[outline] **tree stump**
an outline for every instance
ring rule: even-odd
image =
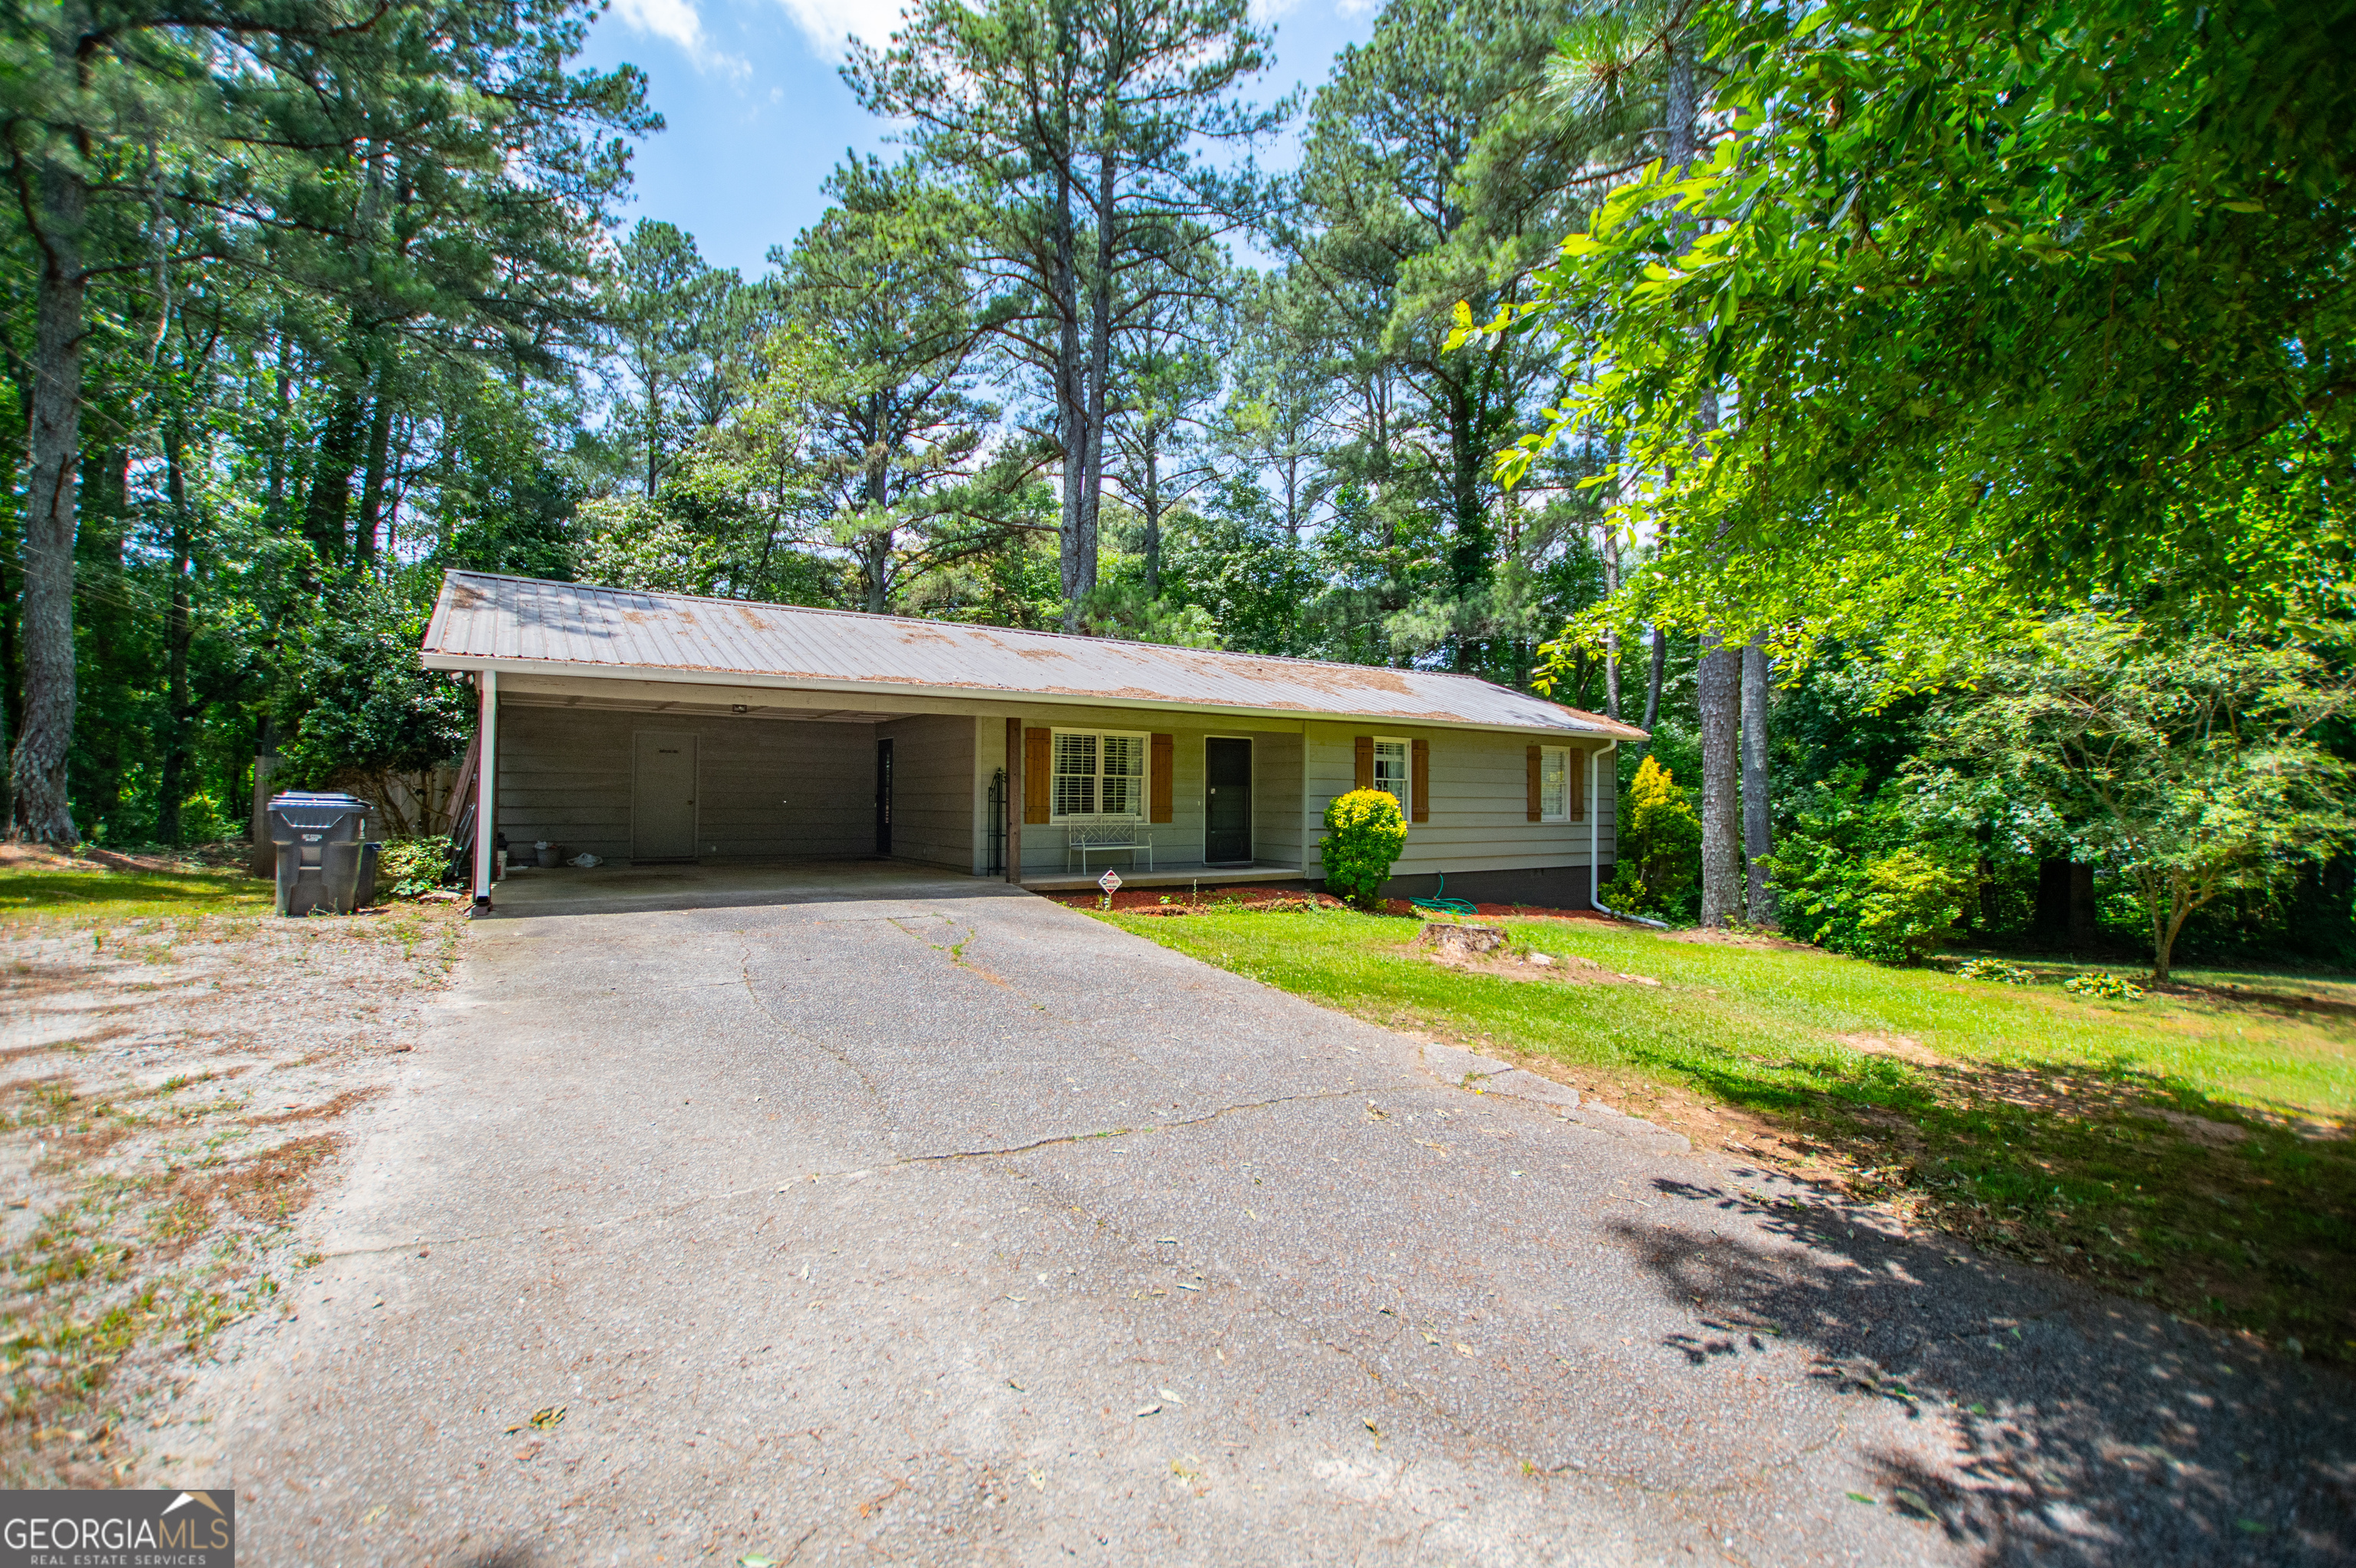
[[[1441,953],[1469,957],[1489,954],[1504,947],[1506,942],[1506,933],[1502,927],[1460,924],[1452,923],[1430,922],[1422,926],[1420,940],[1433,945]]]

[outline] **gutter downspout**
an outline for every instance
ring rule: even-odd
[[[1614,738],[1595,752],[1590,760],[1590,772],[1594,797],[1590,809],[1590,906],[1610,917],[1661,930],[1672,929],[1665,922],[1613,911],[1601,900],[1600,859],[1601,763],[1616,752],[1618,741]]]

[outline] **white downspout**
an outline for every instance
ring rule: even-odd
[[[1612,918],[1632,922],[1662,930],[1671,929],[1666,923],[1617,912],[1603,903],[1601,897],[1600,834],[1601,804],[1603,798],[1601,763],[1616,752],[1618,741],[1614,739],[1590,756],[1590,764],[1591,799],[1590,804],[1590,904],[1593,909]],[[1615,806],[1615,837],[1618,828]]]
[[[494,865],[494,816],[497,756],[497,671],[487,669],[480,671],[478,688],[479,705],[477,762],[477,783],[473,908],[477,914],[490,911]]]

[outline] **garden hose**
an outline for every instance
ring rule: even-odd
[[[1429,899],[1412,898],[1408,901],[1413,908],[1430,913],[1446,913],[1459,915],[1476,915],[1478,911],[1472,901],[1444,896],[1445,876],[1442,872],[1432,897]]]

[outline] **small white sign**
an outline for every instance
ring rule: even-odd
[[[1098,880],[1098,884],[1108,897],[1113,894],[1122,883],[1116,870],[1108,869]]]

